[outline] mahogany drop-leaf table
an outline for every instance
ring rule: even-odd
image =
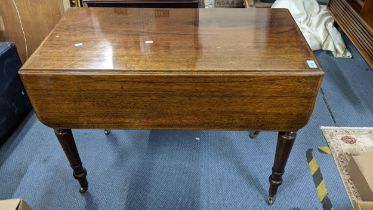
[[[84,192],[88,189],[87,172],[83,166],[75,144],[71,129],[171,129],[194,130],[246,130],[256,131],[252,137],[260,131],[279,131],[274,163],[269,179],[270,183],[268,202],[273,203],[278,187],[282,182],[282,175],[296,136],[296,132],[307,124],[312,112],[323,75],[323,71],[288,11],[284,9],[192,9],[154,9],[118,8],[76,8],[69,10],[20,70],[20,74],[37,116],[46,125],[54,129],[58,139],[72,167],[74,177],[80,182],[80,191]]]

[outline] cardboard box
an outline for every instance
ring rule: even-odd
[[[355,201],[353,202],[354,210],[373,210],[373,200],[372,202],[368,201]]]
[[[0,210],[32,210],[32,209],[24,200],[20,199],[10,199],[8,200],[0,200]]]
[[[352,157],[347,167],[347,170],[362,199],[362,201],[372,201],[373,203],[373,169],[372,165],[373,161],[373,151],[369,152],[363,153],[357,156],[352,156]]]

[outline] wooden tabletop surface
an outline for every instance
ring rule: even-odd
[[[22,68],[23,73],[39,71],[59,71],[102,72],[141,73],[151,72],[156,73],[168,72],[169,73],[186,71],[191,73],[227,71],[231,72],[278,71],[320,71],[318,63],[296,25],[289,12],[285,9],[249,9],[245,8],[203,9],[147,9],[125,8],[72,8],[62,19]],[[309,68],[306,60],[315,60],[318,67],[314,69]]]

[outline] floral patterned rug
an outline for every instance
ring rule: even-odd
[[[373,151],[373,127],[369,128],[340,127],[321,127],[323,133],[328,143],[342,179],[346,189],[351,201],[356,200],[361,200],[360,196],[349,175],[346,170],[346,168],[350,160],[352,155],[358,155],[365,152]]]

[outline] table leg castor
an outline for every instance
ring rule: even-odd
[[[275,196],[269,196],[268,195],[267,200],[268,205],[272,205],[273,204],[275,200]]]
[[[80,187],[79,192],[81,193],[85,193],[88,189],[88,187]]]
[[[250,131],[249,133],[249,137],[252,139],[254,139],[259,135],[260,131]]]
[[[104,133],[107,137],[111,132],[112,131],[108,129],[104,129]]]

